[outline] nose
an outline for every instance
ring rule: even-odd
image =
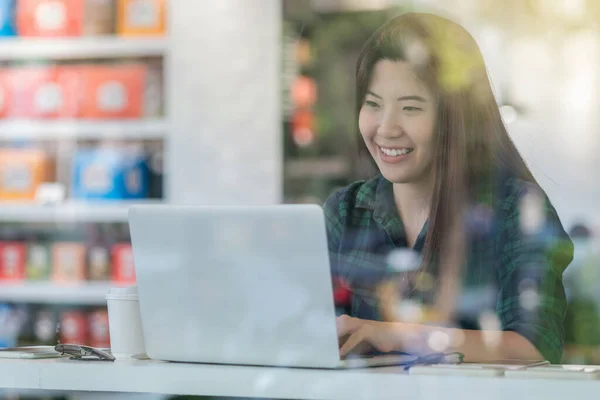
[[[399,117],[393,110],[388,110],[387,112],[383,113],[378,127],[377,134],[384,137],[390,137],[390,138],[402,136],[404,132],[403,131]]]

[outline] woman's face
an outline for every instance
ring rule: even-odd
[[[437,105],[431,93],[418,78],[408,63],[401,61],[380,60],[374,67],[365,99],[359,114],[359,129],[366,145],[384,177],[394,183],[418,183],[428,180],[432,171],[434,139],[434,131],[436,123]]]

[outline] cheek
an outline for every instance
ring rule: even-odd
[[[358,126],[362,137],[367,141],[373,138],[376,130],[376,123],[373,117],[367,112],[361,111],[359,115]]]
[[[429,151],[432,151],[434,146],[435,140],[435,123],[429,120],[424,120],[420,125],[418,131],[417,129],[418,134],[416,140],[415,140],[420,147]]]

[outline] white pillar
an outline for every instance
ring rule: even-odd
[[[171,122],[171,129],[167,140],[165,182],[167,200],[172,203],[185,204],[271,204],[282,202],[282,149],[280,83],[280,53],[282,14],[280,0],[170,0],[169,5],[169,50],[166,60],[167,113]]]

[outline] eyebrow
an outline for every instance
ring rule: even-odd
[[[405,101],[412,100],[422,102],[426,102],[428,101],[424,98],[420,96],[416,95],[409,95],[405,96],[402,96],[396,99],[399,101]],[[366,94],[368,94],[380,99],[382,99],[382,97],[376,94],[369,90],[367,90]]]

